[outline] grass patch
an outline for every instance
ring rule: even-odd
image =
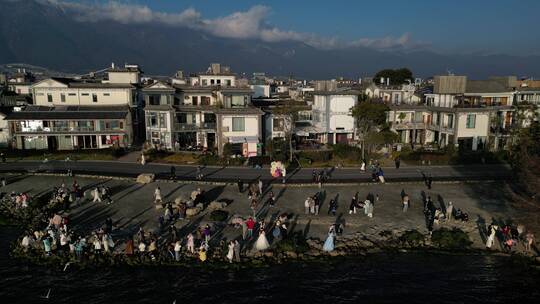
[[[42,160],[46,159],[51,160],[65,160],[68,158],[73,161],[81,160],[114,160],[125,154],[125,149],[104,149],[102,150],[89,150],[67,151],[58,151],[52,152],[40,150],[11,150],[3,151],[8,159],[15,160]]]

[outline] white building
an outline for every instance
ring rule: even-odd
[[[493,79],[477,81],[469,80],[464,76],[435,76],[434,92],[425,95],[425,103],[391,105],[387,120],[392,123],[392,129],[399,134],[402,142],[423,145],[437,144],[440,148],[450,144],[457,145],[460,149],[472,151],[488,149],[497,150],[507,146],[508,141],[509,129],[512,124],[512,107],[514,91],[507,79]]]
[[[53,78],[45,79],[36,83],[32,86],[33,104],[19,111],[15,111],[8,115],[7,119],[10,123],[10,135],[13,147],[19,149],[44,149],[53,150],[98,149],[116,147],[127,147],[131,145],[135,137],[134,129],[137,129],[139,124],[134,122],[134,117],[139,117],[139,101],[136,87],[132,82],[140,78],[136,75],[139,68],[134,70],[133,65],[122,69],[110,68],[108,80],[102,81],[83,81],[79,79],[61,78]]]
[[[360,92],[353,90],[338,90],[334,91],[315,91],[313,94],[314,98],[312,108],[312,115],[313,122],[319,141],[326,144],[347,143],[353,139],[355,128],[355,120],[352,116],[352,108],[357,105]]]

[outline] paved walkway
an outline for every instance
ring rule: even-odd
[[[66,173],[69,168],[76,174],[81,174],[131,177],[135,177],[142,173],[154,173],[158,179],[169,178],[171,165],[154,163],[143,165],[131,162],[109,161],[51,161],[47,162],[33,161],[0,163],[0,172],[35,172]],[[434,181],[485,180],[507,180],[511,178],[511,171],[508,165],[468,165],[466,166],[404,166],[399,169],[391,168],[383,168],[386,181],[390,182],[409,181],[423,181],[423,174],[431,175]],[[259,178],[267,182],[282,182],[272,178],[268,168],[260,169],[241,167],[203,167],[204,181],[216,181],[233,182],[240,178],[245,181],[250,181]],[[355,168],[330,168],[326,170],[330,175],[329,183],[354,183],[371,181],[371,174]],[[288,173],[287,183],[312,183],[312,168],[302,168]],[[197,170],[197,166],[176,166],[176,180],[195,180]]]
[[[469,214],[470,222],[454,222],[443,226],[455,226],[469,232],[477,247],[482,248],[485,241],[486,228],[492,221],[503,224],[524,216],[523,211],[518,210],[512,206],[512,194],[504,182],[480,182],[476,183],[435,183],[430,191],[422,183],[413,183],[398,186],[394,184],[354,185],[327,185],[320,189],[315,186],[293,187],[284,187],[280,185],[267,185],[267,191],[273,191],[278,199],[275,208],[261,203],[257,209],[258,219],[265,219],[269,226],[282,211],[293,214],[289,229],[303,232],[306,236],[324,239],[331,224],[338,222],[345,224],[345,235],[359,232],[376,235],[382,231],[404,231],[410,229],[417,229],[422,232],[426,232],[422,202],[422,193],[431,197],[436,206],[444,207],[451,200],[456,208],[460,208]],[[126,180],[87,178],[76,178],[77,182],[86,189],[92,189],[99,184],[111,188],[114,204],[94,203],[88,202],[70,211],[70,217],[75,229],[81,232],[89,232],[103,225],[106,218],[111,217],[117,228],[116,236],[133,234],[141,226],[148,230],[157,231],[158,218],[164,211],[154,208],[153,197],[154,189],[159,186],[164,200],[171,201],[178,197],[187,198],[193,190],[200,188],[205,191],[207,200],[226,200],[230,202],[226,209],[230,215],[236,214],[245,217],[251,214],[247,192],[239,193],[236,186],[219,186],[207,184],[158,182],[142,185]],[[34,196],[48,191],[54,186],[59,186],[63,183],[70,186],[75,178],[56,176],[33,176],[27,175],[15,176],[11,175],[7,186],[0,191],[5,192],[27,192]],[[357,191],[362,199],[370,192],[379,196],[379,201],[375,204],[374,217],[370,219],[361,212],[357,214],[349,214],[349,204],[352,197]],[[321,190],[325,192],[320,215],[304,215],[304,201],[308,195],[312,195]],[[210,221],[206,209],[202,214],[190,220],[177,221],[176,225],[184,235]],[[228,225],[216,235],[217,239],[232,239],[241,236],[241,230]],[[411,196],[411,207],[407,213],[403,213],[400,201],[400,193],[403,188]],[[337,199],[338,207],[336,216],[327,214],[329,199]],[[527,229],[531,225],[526,221]]]

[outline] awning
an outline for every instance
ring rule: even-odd
[[[241,136],[230,136],[229,138],[228,136],[229,143],[246,143],[244,142],[251,143],[258,143],[259,141],[258,137],[254,136],[245,136],[247,137]]]

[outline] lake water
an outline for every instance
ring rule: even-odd
[[[230,303],[403,303],[529,303],[540,299],[540,277],[538,272],[505,257],[474,255],[452,255],[417,253],[377,254],[362,258],[337,259],[330,262],[294,263],[269,267],[233,270],[215,270],[193,267],[166,267],[108,268],[93,270],[78,270],[74,267],[65,272],[32,265],[10,259],[7,255],[7,247],[15,232],[4,228],[0,240],[2,251],[0,259],[0,297],[3,303],[174,303]],[[50,299],[41,298],[51,288]]]

